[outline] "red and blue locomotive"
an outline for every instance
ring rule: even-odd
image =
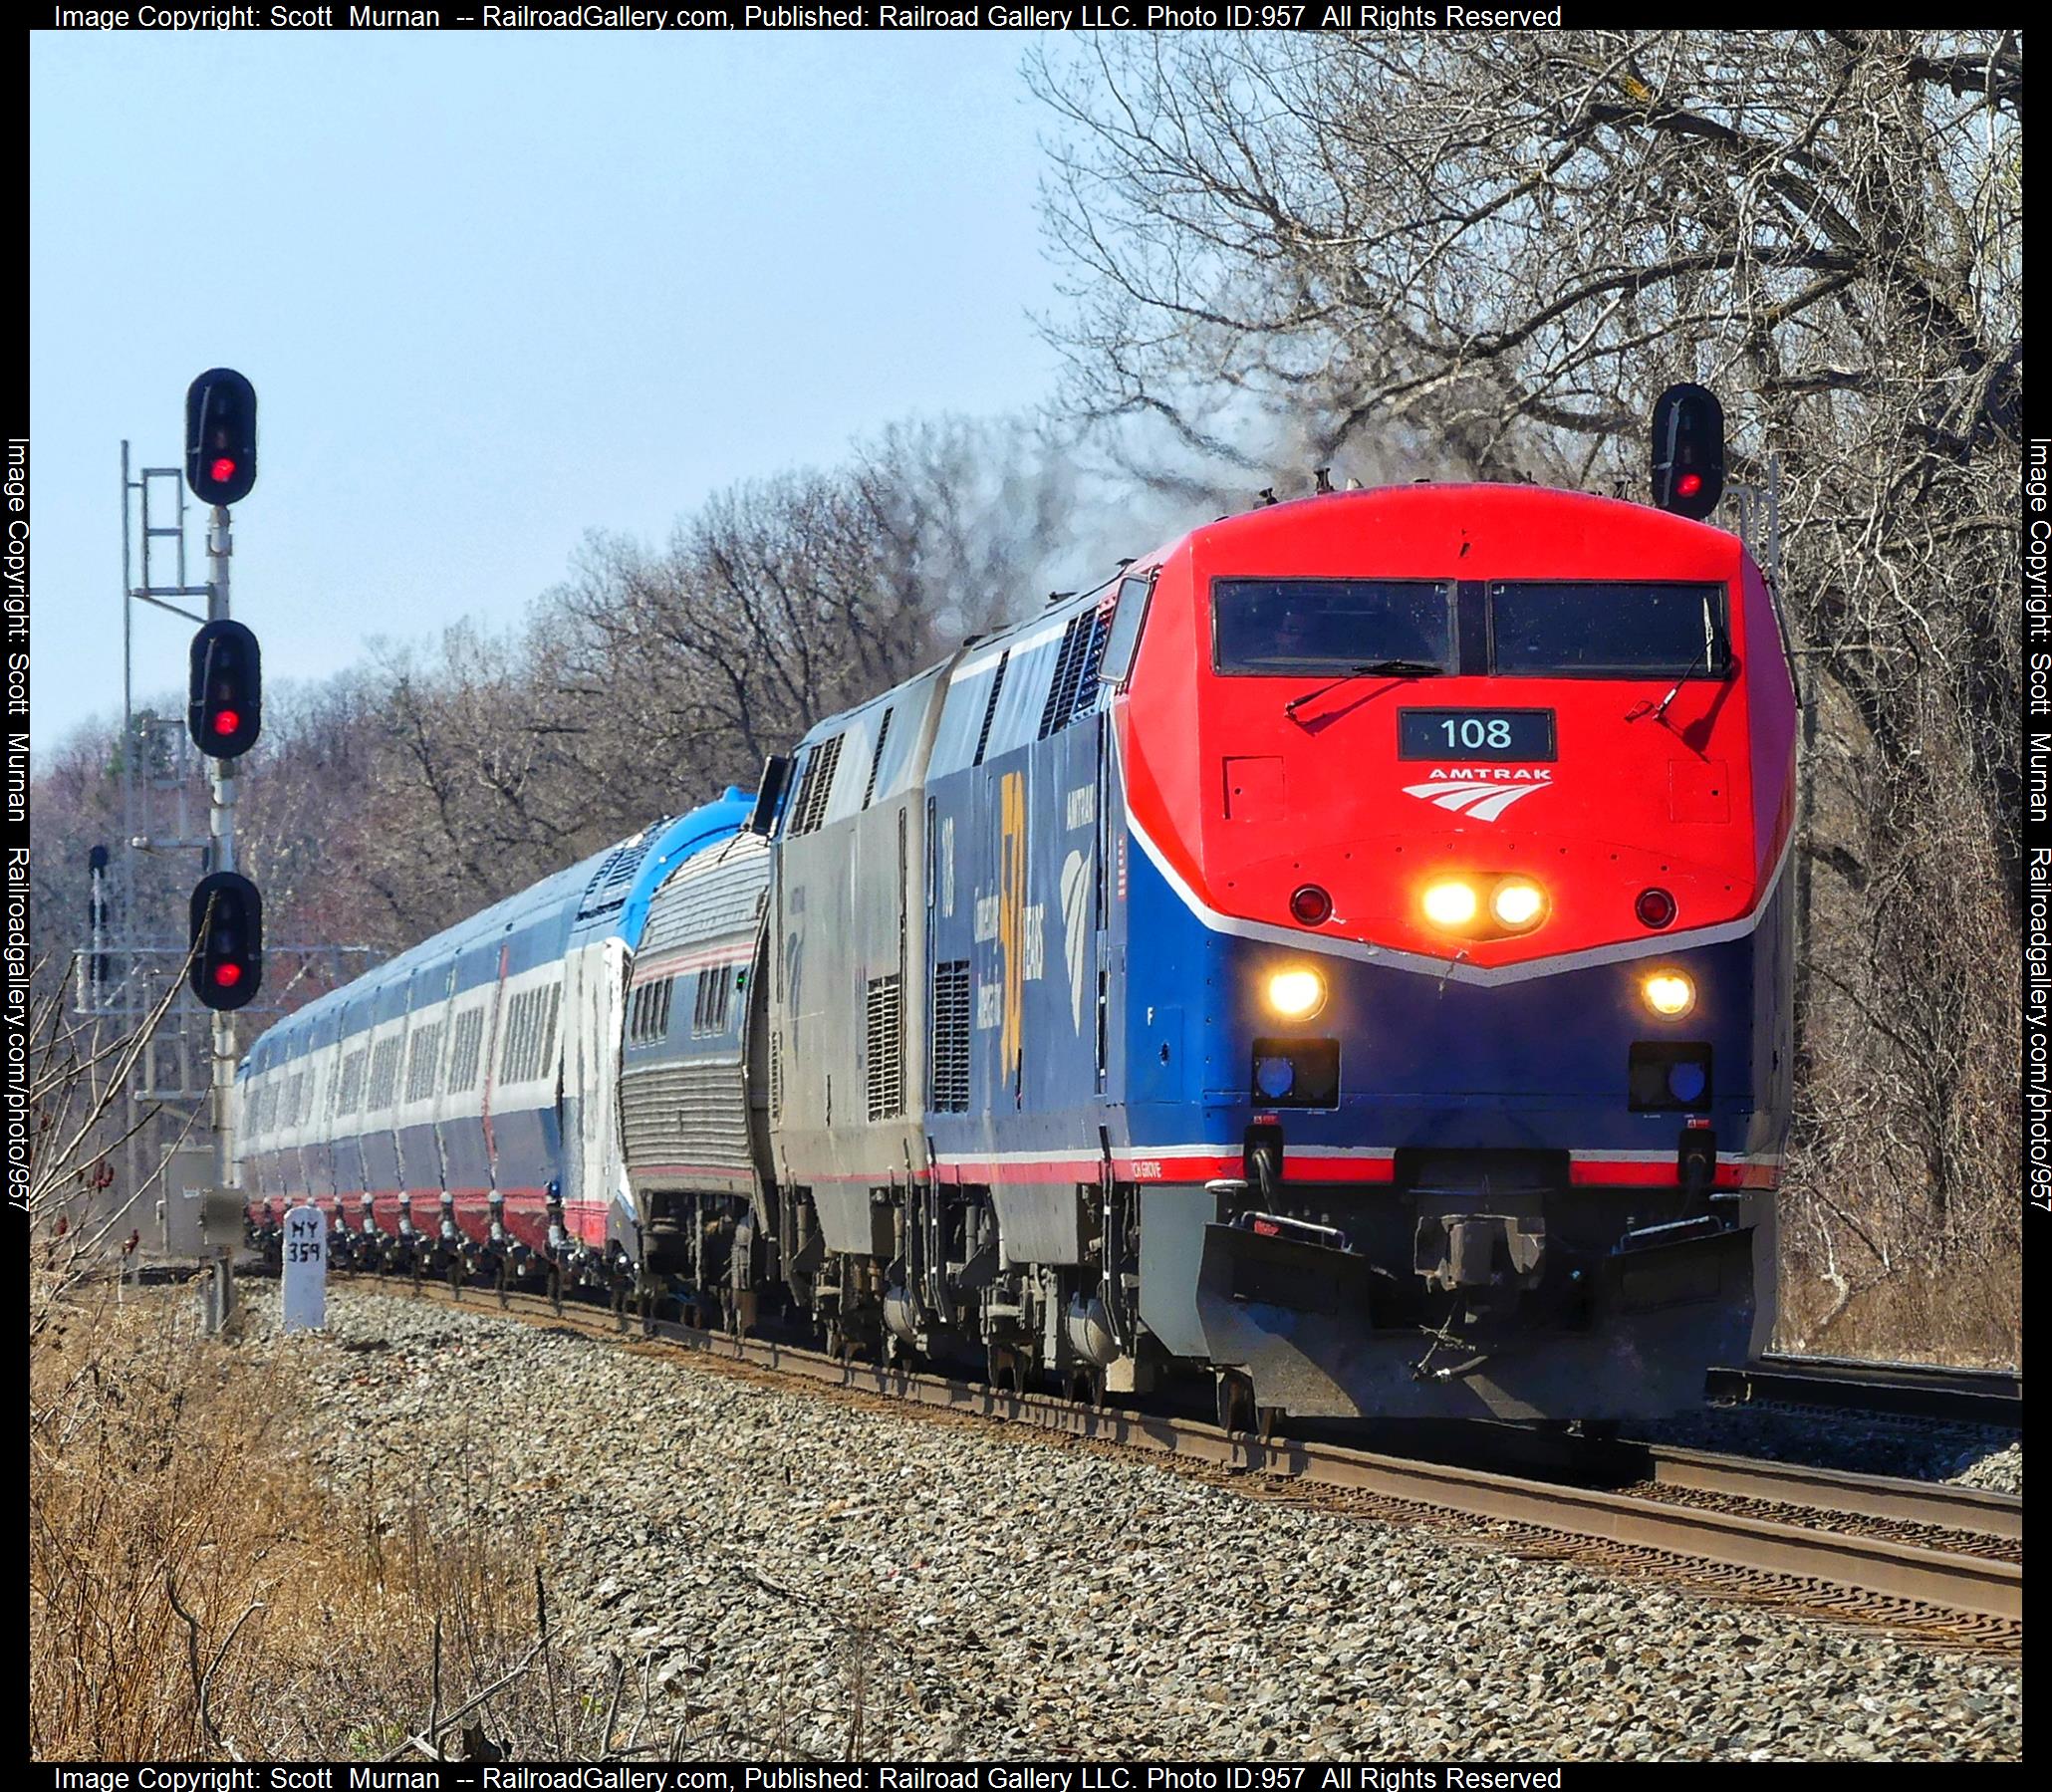
[[[1194,533],[1154,567],[1148,625],[1115,720],[1132,860],[1126,917],[1127,1113],[1142,1194],[1141,1315],[1161,1338],[1245,1375],[1253,1403],[1308,1413],[1621,1415],[1689,1405],[1710,1361],[1742,1361],[1771,1326],[1775,1188],[1790,1111],[1791,910],[1784,873],[1793,815],[1794,697],[1769,589],[1733,536],[1639,506],[1521,486],[1416,486],[1277,507]]]
[[[1615,1419],[1692,1405],[1712,1363],[1741,1361],[1764,1340],[1772,1315],[1776,1185],[1789,1117],[1795,699],[1769,586],[1736,537],[1650,507],[1526,486],[1419,484],[1277,504],[1206,527],[817,727],[752,808],[734,794],[545,886],[547,920],[455,929],[401,959],[404,987],[342,991],[274,1028],[245,1067],[251,1113],[294,1073],[290,1143],[259,1121],[246,1144],[262,1192],[350,1202],[377,1189],[301,1187],[308,1166],[392,1154],[365,1150],[350,1133],[411,1122],[425,1200],[451,1234],[530,1267],[638,1284],[695,1310],[754,1324],[772,1302],[812,1315],[838,1347],[907,1357],[974,1356],[998,1379],[1100,1393],[1181,1371],[1211,1376],[1235,1424],[1265,1412]],[[499,1191],[492,1096],[499,1053],[550,1161]],[[370,1055],[384,1049],[386,1118],[341,1107],[355,1014]],[[547,937],[539,957],[500,949],[499,930]],[[508,1027],[508,1002],[547,1014]]]

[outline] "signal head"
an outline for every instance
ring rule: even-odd
[[[187,482],[195,496],[209,505],[232,505],[248,495],[256,478],[256,397],[250,381],[232,369],[216,368],[198,377],[187,389],[185,442]]]
[[[261,652],[254,633],[238,622],[223,618],[202,626],[191,642],[188,693],[188,731],[201,752],[217,758],[237,758],[255,744],[261,731]]]
[[[203,1006],[216,1011],[232,1011],[245,1005],[260,991],[262,980],[262,902],[255,885],[237,873],[221,872],[203,878],[191,893],[189,916],[192,953],[189,982]]]
[[[1724,421],[1720,403],[1713,393],[1701,385],[1684,383],[1667,387],[1655,404],[1652,420],[1652,491],[1656,507],[1696,520],[1707,517],[1721,496],[1724,479]]]

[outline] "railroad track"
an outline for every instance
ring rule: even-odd
[[[2021,1378],[2018,1372],[1961,1370],[1925,1365],[1770,1354],[1744,1368],[1712,1370],[1706,1378],[1706,1397],[1726,1403],[1776,1403],[2007,1428],[2021,1427]]]
[[[1888,1624],[1944,1643],[2009,1652],[2021,1650],[2021,1502],[2016,1495],[1639,1445],[1646,1465],[1638,1482],[1616,1491],[1291,1438],[1255,1439],[1195,1419],[1083,1405],[834,1357],[777,1341],[621,1316],[588,1303],[473,1290],[465,1301],[442,1283],[418,1285],[439,1300],[699,1356],[712,1362],[1124,1450],[1144,1451],[1256,1496],[1284,1497],[1474,1536],[1524,1556],[1571,1558],[1605,1570],[1663,1574],[1716,1595],[1779,1605],[1833,1619]],[[349,1277],[397,1297],[405,1291],[371,1277]]]

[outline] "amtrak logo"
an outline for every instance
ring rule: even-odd
[[[1092,894],[1089,862],[1080,850],[1072,850],[1066,857],[1060,881],[1061,897],[1065,931],[1065,961],[1070,983],[1073,1025],[1080,1035],[1088,936],[1086,928]]]
[[[1494,824],[1517,801],[1550,783],[1550,773],[1454,770],[1438,771],[1430,781],[1404,787],[1406,793],[1449,811]]]

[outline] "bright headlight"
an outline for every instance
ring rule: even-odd
[[[1447,927],[1460,926],[1472,921],[1477,911],[1477,896],[1472,887],[1462,882],[1450,881],[1433,885],[1423,892],[1422,906],[1426,917],[1436,925]]]
[[[1664,1017],[1677,1017],[1686,1013],[1693,1005],[1695,994],[1692,980],[1682,972],[1670,970],[1653,973],[1646,978],[1642,986],[1644,999],[1653,1012]]]
[[[1535,923],[1544,911],[1545,901],[1543,894],[1535,884],[1520,880],[1512,880],[1499,885],[1493,894],[1491,905],[1496,919],[1506,927],[1521,928]]]
[[[1270,977],[1267,986],[1267,1001],[1276,1013],[1288,1019],[1305,1019],[1316,1013],[1323,1005],[1326,993],[1324,980],[1317,971],[1303,966],[1274,972]]]

